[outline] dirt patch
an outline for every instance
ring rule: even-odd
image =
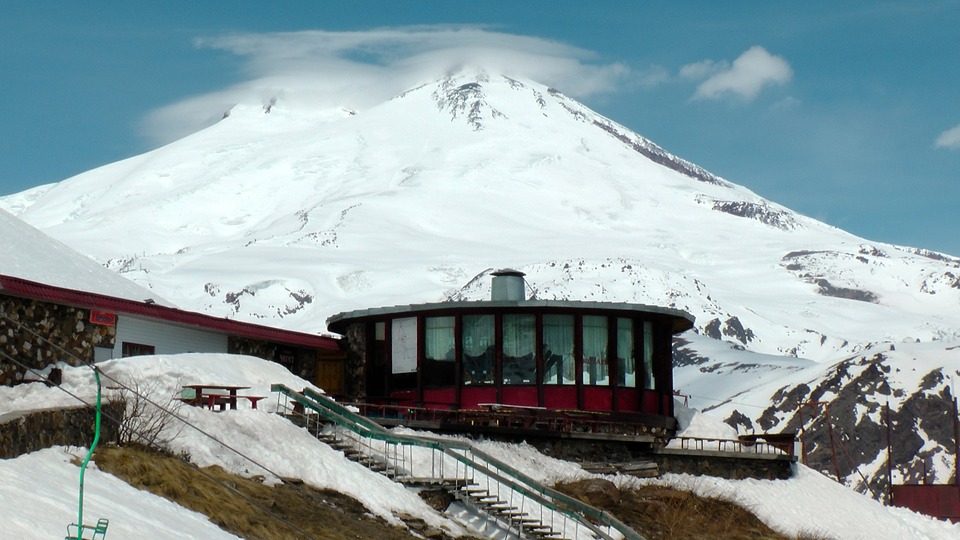
[[[97,451],[95,461],[98,467],[136,487],[166,498],[184,507],[207,515],[211,521],[230,533],[247,539],[278,540],[310,538],[337,540],[343,539],[372,538],[391,540],[422,538],[406,529],[394,526],[371,514],[359,501],[336,491],[316,489],[303,484],[283,484],[273,488],[258,481],[231,474],[216,466],[200,470],[177,457],[139,448],[108,447]],[[443,534],[433,538],[450,538]]]
[[[560,491],[612,514],[649,540],[662,540],[682,538],[692,540],[712,540],[720,538],[734,540],[760,539],[767,540],[813,540],[821,537],[810,535],[792,537],[781,534],[768,527],[749,511],[735,504],[717,499],[701,497],[689,492],[661,486],[643,486],[634,490],[620,490],[609,481],[584,480],[575,482],[558,484],[555,488]]]

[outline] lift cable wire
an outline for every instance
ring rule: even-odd
[[[106,373],[98,367],[92,364],[86,364],[74,354],[60,346],[52,342],[4,314],[0,314],[5,319],[59,350],[66,355],[79,361],[84,365],[88,365],[98,373],[127,391],[155,407],[160,411],[190,427],[272,475],[285,484],[297,487],[277,473],[209,433],[178,414],[154,402],[147,397]],[[309,538],[314,538],[311,534],[240,491],[236,488],[214,477],[195,464],[191,463],[182,457],[177,458],[213,482],[241,498],[298,533],[302,534]],[[86,406],[90,407],[94,405],[83,398],[54,383],[46,377],[41,376],[45,383],[58,389]],[[37,371],[1,350],[0,356],[28,371]],[[118,425],[122,424],[122,419],[108,413],[104,411],[103,415]],[[138,433],[136,429],[131,430],[142,437],[144,433]]]
[[[271,517],[282,523],[291,529],[312,539],[316,538],[295,524],[292,523],[269,508],[230,485],[216,478],[202,468],[180,456],[173,456],[209,480],[244,500]],[[296,486],[292,483],[251,459],[178,415],[161,406],[157,405],[141,394],[136,394],[133,390],[129,390],[135,395],[152,404],[164,413],[195,429],[205,436],[220,444],[277,477],[284,484]],[[57,388],[88,407],[94,405],[83,398],[55,384],[45,377],[41,377],[43,381],[53,387]],[[25,369],[30,369],[29,367],[4,352],[0,350],[0,356]],[[122,419],[103,410],[102,415],[119,425]],[[90,367],[106,378],[122,385],[99,368],[91,365]],[[131,428],[132,432],[142,436],[135,428]]]

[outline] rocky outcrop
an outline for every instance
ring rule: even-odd
[[[796,432],[801,437],[809,466],[831,477],[837,476],[849,486],[883,501],[888,491],[887,465],[889,440],[889,462],[895,472],[895,483],[955,483],[952,464],[956,460],[952,415],[954,410],[949,378],[940,367],[917,373],[918,388],[899,387],[897,371],[915,368],[893,361],[884,351],[870,354],[852,357],[837,363],[823,376],[806,384],[784,387],[772,394],[770,406],[760,412],[734,410],[725,421],[742,432],[759,431]]]

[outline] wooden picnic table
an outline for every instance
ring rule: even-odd
[[[190,389],[194,390],[194,398],[185,397],[181,399],[193,405],[205,406],[212,410],[216,407],[220,410],[224,410],[228,405],[231,410],[237,410],[237,398],[244,398],[249,400],[253,409],[257,409],[257,402],[265,396],[260,396],[240,395],[238,391],[249,389],[250,386],[206,384],[192,384],[183,386],[184,389]]]

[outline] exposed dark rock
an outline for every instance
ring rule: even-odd
[[[878,303],[878,299],[877,295],[869,291],[864,290],[840,287],[836,287],[823,278],[820,278],[813,281],[819,286],[818,293],[822,295],[827,296],[853,300],[871,303]]]
[[[841,478],[853,479],[856,489],[882,500],[887,492],[886,470],[870,471],[865,483],[860,477],[858,466],[887,458],[887,430],[886,413],[880,399],[896,394],[906,398],[899,408],[889,411],[891,444],[890,453],[894,470],[902,472],[906,483],[923,482],[923,470],[934,470],[934,462],[939,452],[953,455],[952,397],[941,369],[934,370],[924,376],[919,390],[908,396],[899,389],[895,392],[887,379],[892,370],[885,355],[879,353],[869,357],[863,356],[848,359],[837,364],[829,374],[812,386],[802,385],[781,388],[771,398],[772,405],[754,418],[759,428],[767,432],[776,427],[781,432],[796,431],[801,437],[808,465],[831,477],[838,473]],[[725,422],[743,432],[752,429],[751,420],[736,410]],[[939,445],[935,450],[920,453],[925,437]],[[946,483],[952,479],[936,478],[937,483]]]
[[[887,258],[888,256],[885,252],[879,249],[874,246],[866,245],[861,245],[859,251],[860,255],[867,255],[872,256],[878,258]]]
[[[711,320],[704,326],[703,330],[704,334],[714,339],[722,340],[726,337],[735,339],[741,343],[746,344],[756,338],[754,332],[748,328],[744,328],[740,320],[735,316],[729,318],[723,323],[717,318]]]
[[[468,123],[477,131],[483,130],[484,109],[488,110],[488,118],[507,118],[504,114],[491,106],[484,100],[485,96],[483,92],[482,83],[490,81],[486,75],[480,73],[475,81],[460,84],[454,79],[447,79],[443,81],[438,89],[434,91],[432,95],[439,109],[448,111],[454,119],[465,117]]]
[[[734,428],[740,433],[749,433],[755,431],[753,423],[748,417],[735,409],[728,418],[724,420],[724,422]]]
[[[790,213],[785,211],[772,209],[765,203],[755,203],[743,201],[715,201],[711,209],[740,217],[756,220],[766,225],[783,230],[792,230],[798,228],[799,224]]]
[[[670,154],[656,144],[644,139],[637,140],[620,130],[609,121],[594,120],[593,125],[605,131],[632,149],[656,163],[696,180],[725,187],[729,187],[728,183],[719,177],[692,163]]]

